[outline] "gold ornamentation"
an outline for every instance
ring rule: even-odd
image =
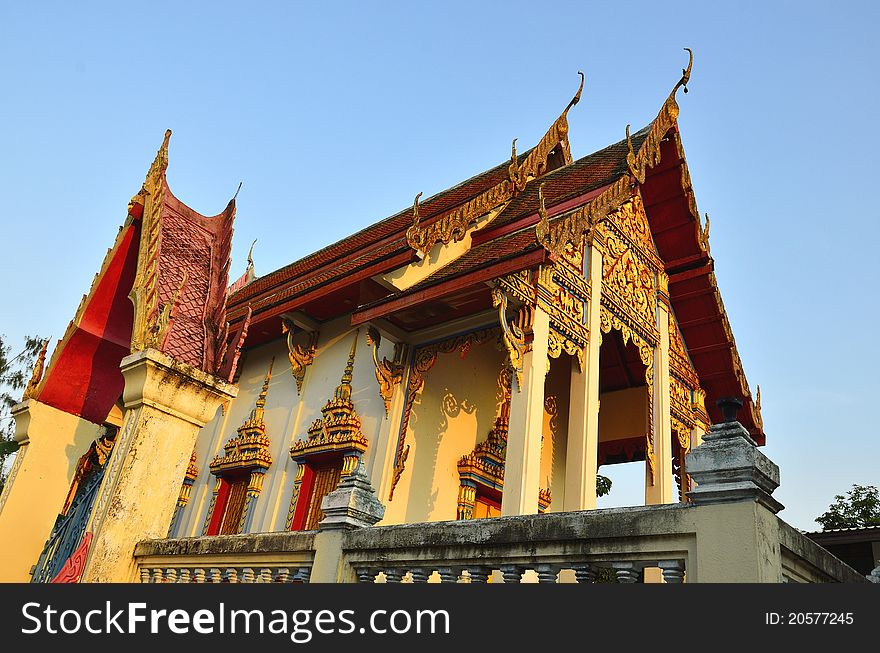
[[[445,244],[463,239],[474,220],[500,207],[514,197],[515,193],[524,189],[529,182],[547,172],[547,159],[557,146],[561,147],[563,159],[566,164],[571,163],[571,155],[567,136],[568,132],[567,113],[580,99],[585,77],[579,72],[581,80],[577,93],[536,146],[526,157],[522,164],[518,164],[514,140],[508,178],[485,191],[473,199],[447,213],[426,227],[421,226],[418,211],[418,198],[421,194],[417,195],[413,210],[413,224],[407,229],[406,240],[411,248],[426,255],[437,242]]]
[[[298,464],[311,456],[334,452],[342,452],[344,460],[350,457],[358,459],[367,448],[368,440],[360,431],[361,422],[351,398],[352,388],[353,369],[359,332],[356,331],[354,340],[342,378],[334,393],[322,409],[323,418],[317,419],[308,430],[308,435],[306,439],[296,441],[290,449],[290,456]],[[353,469],[352,465],[344,464],[343,473],[350,473]]]
[[[585,361],[585,351],[589,338],[586,308],[590,294],[590,286],[583,276],[560,262],[540,267],[538,276],[537,295],[537,305],[550,315],[550,332],[548,340],[548,357],[558,358],[563,351],[577,358],[581,370]]]
[[[389,501],[393,499],[394,491],[403,473],[410,449],[406,439],[411,412],[416,398],[424,386],[426,374],[435,364],[439,354],[459,351],[463,359],[472,346],[498,339],[501,333],[500,326],[455,336],[440,342],[427,345],[416,349],[413,354],[409,375],[406,398],[392,473],[391,487],[389,493]]]
[[[274,357],[270,363],[262,388],[255,402],[255,406],[247,420],[237,429],[237,435],[229,439],[224,446],[224,455],[215,457],[209,465],[212,474],[219,477],[228,472],[246,470],[252,473],[264,473],[272,463],[272,457],[269,450],[270,441],[266,433],[266,426],[264,420],[265,408],[274,360]]]
[[[585,78],[584,73],[577,71],[581,78],[578,90],[563,112],[541,139],[538,144],[528,155],[522,165],[517,165],[515,153],[515,142],[509,173],[511,184],[518,191],[522,191],[531,179],[538,177],[546,172],[547,158],[557,145],[561,145],[566,164],[571,162],[570,150],[567,137],[569,129],[567,118],[568,111],[579,102],[584,84]]]
[[[386,419],[388,416],[394,387],[401,382],[403,374],[403,345],[399,343],[395,344],[392,362],[384,357],[381,362],[378,357],[378,351],[381,340],[381,335],[375,327],[369,326],[367,330],[367,341],[372,347],[372,351],[376,377],[380,388],[379,393],[384,402]]]
[[[167,317],[163,325],[159,323],[158,290],[158,273],[157,268],[161,227],[161,218],[164,202],[163,177],[168,164],[168,145],[172,130],[167,130],[162,144],[148,172],[141,191],[133,197],[129,205],[130,212],[134,204],[143,204],[143,210],[136,276],[129,296],[134,305],[134,317],[131,342],[131,353],[137,352],[163,341],[168,325]]]
[[[656,301],[655,272],[624,242],[608,231],[606,235],[606,252],[602,259],[603,272],[602,291],[603,297],[620,307],[629,318],[648,333],[656,333]]]
[[[709,237],[710,229],[710,221],[709,214],[705,212],[705,227],[701,226],[699,219],[697,219],[696,223],[698,235],[698,241],[706,254],[710,253]]]
[[[417,200],[414,209],[414,222],[406,231],[407,242],[411,248],[426,255],[434,245],[440,242],[444,244],[461,241],[465,237],[468,228],[475,219],[497,208],[512,198],[513,194],[509,187],[509,182],[505,180],[443,216],[426,227],[419,227],[418,205]]]
[[[759,431],[763,432],[763,422],[761,414],[761,394],[760,385],[757,385],[757,391],[756,398],[754,404],[754,412],[753,410],[754,419]]]
[[[675,374],[685,381],[689,387],[694,388],[699,387],[699,378],[692,364],[681,333],[673,313],[670,310],[668,317],[670,368],[671,372]]]
[[[49,339],[45,339],[43,343],[36,359],[32,374],[22,396],[21,401],[25,401],[34,395],[38,386],[42,380]]]
[[[686,94],[693,62],[693,52],[688,48],[684,48],[689,54],[688,68],[682,70],[682,76],[664,103],[658,115],[652,123],[647,136],[637,154],[633,150],[629,134],[629,126],[627,126],[627,138],[629,151],[627,157],[628,167],[633,177],[642,185],[645,180],[647,167],[654,168],[661,160],[661,144],[667,132],[675,125],[679,111],[675,96],[678,88],[683,87]]]
[[[512,298],[524,304],[534,305],[536,301],[536,285],[534,282],[535,270],[526,269],[497,279],[496,285],[508,295]]]
[[[296,382],[297,390],[298,394],[301,394],[302,388],[307,367],[314,362],[318,337],[318,331],[309,332],[307,342],[305,346],[294,343],[294,337],[296,328],[292,320],[288,318],[282,317],[282,333],[287,333],[287,341],[288,355],[291,366],[291,370]]]
[[[508,364],[516,379],[518,392],[522,390],[522,381],[524,356],[527,351],[526,330],[531,327],[532,307],[525,305],[521,307],[516,321],[508,323],[507,314],[507,295],[497,286],[492,289],[493,306],[499,308],[499,320],[503,334],[503,340],[508,353]]]
[[[695,424],[695,420],[693,415],[692,400],[692,389],[685,384],[682,380],[671,374],[669,379],[670,381],[670,411],[673,417],[688,427],[688,432]]]
[[[585,235],[588,240],[592,239],[596,228],[604,219],[631,198],[633,194],[633,179],[628,175],[623,175],[588,204],[573,211],[562,217],[555,218],[553,223],[539,221],[536,227],[536,235],[538,242],[547,250],[551,260],[555,261],[564,256],[567,249],[583,250]]]

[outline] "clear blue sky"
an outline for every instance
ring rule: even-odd
[[[409,205],[417,192],[432,194],[506,159],[513,136],[524,149],[535,142],[572,96],[582,69],[588,77],[582,101],[570,114],[572,152],[578,158],[622,137],[627,122],[638,128],[651,121],[686,63],[685,45],[696,53],[689,95],[679,94],[683,138],[700,210],[711,214],[711,241],[717,276],[750,383],[761,385],[768,455],[781,466],[783,517],[798,528],[816,529],[812,520],[853,483],[879,485],[877,403],[877,202],[878,9],[876,3],[738,2],[719,9],[718,3],[582,2],[308,3],[280,2],[4,3],[0,12],[0,62],[4,91],[0,107],[0,225],[2,294],[0,329],[17,348],[26,333],[60,337],[112,240],[167,128],[173,129],[168,177],[175,194],[201,213],[219,213],[242,180],[233,255],[234,274],[242,272],[248,246],[255,237],[257,273],[264,274]],[[638,484],[621,472],[616,501],[641,501]]]

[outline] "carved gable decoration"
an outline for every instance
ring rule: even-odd
[[[413,207],[413,223],[406,233],[407,244],[413,249],[426,255],[436,243],[461,242],[476,219],[506,204],[531,181],[547,172],[549,156],[557,146],[561,148],[563,161],[567,164],[572,161],[569,147],[567,114],[570,109],[579,102],[584,82],[584,75],[580,72],[581,80],[578,91],[562,113],[521,163],[516,153],[516,138],[513,142],[508,178],[500,182],[464,204],[444,214],[425,227],[420,224],[419,207],[420,193],[416,196]]]
[[[215,375],[222,367],[227,351],[226,294],[235,208],[235,199],[231,200],[224,211],[213,217],[203,216],[182,203],[171,193],[165,174],[168,163],[169,130],[140,191],[133,197],[129,206],[129,215],[141,224],[137,271],[130,295],[135,308],[130,348],[132,352],[153,347],[182,362]]]

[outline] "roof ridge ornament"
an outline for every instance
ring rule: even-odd
[[[474,198],[444,213],[426,227],[422,227],[415,204],[413,214],[413,224],[406,230],[406,240],[411,248],[425,255],[439,242],[446,244],[463,240],[476,219],[506,204],[519,192],[523,191],[528,183],[544,174],[548,166],[548,157],[559,146],[565,166],[573,162],[567,137],[568,133],[567,112],[580,101],[586,76],[578,70],[581,79],[577,92],[535,147],[526,155],[520,164],[517,159],[515,139],[511,147],[511,159],[508,169],[508,177]]]
[[[661,142],[668,131],[676,124],[679,108],[675,98],[678,89],[683,88],[685,93],[688,93],[687,85],[689,81],[693,64],[693,51],[689,48],[683,48],[689,55],[689,62],[687,68],[682,69],[682,76],[675,85],[655,118],[652,122],[648,133],[637,154],[633,150],[631,139],[629,135],[629,127],[627,127],[627,139],[628,147],[627,162],[630,172],[640,185],[645,181],[647,167],[652,168],[659,164],[661,157]]]
[[[546,210],[545,201],[543,190],[545,183],[542,182],[538,188],[538,192],[539,206],[538,211],[540,219],[536,227],[536,234],[539,242],[543,242],[549,233],[550,227],[548,215]]]

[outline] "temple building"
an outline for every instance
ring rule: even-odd
[[[209,542],[227,535],[287,532],[295,543],[333,521],[330,496],[341,488],[366,492],[382,507],[372,519],[376,528],[532,515],[530,525],[573,511],[596,513],[597,476],[607,466],[640,460],[644,466],[644,506],[690,503],[694,488],[687,457],[713,425],[724,421],[718,399],[739,399],[742,438],[764,445],[759,392],[748,384],[713,269],[708,219],[700,219],[678,123],[677,91],[689,82],[693,57],[651,123],[603,149],[575,161],[570,153],[568,115],[579,102],[585,81],[534,146],[511,156],[432,198],[416,195],[412,205],[356,233],[273,272],[257,276],[252,261],[238,280],[228,279],[235,200],[219,216],[201,216],[173,196],[166,180],[170,131],[129,207],[123,225],[64,336],[40,364],[15,415],[21,447],[0,502],[0,539],[5,542],[0,581],[128,581],[145,577],[134,553],[143,540]],[[668,580],[683,573],[657,563]]]

